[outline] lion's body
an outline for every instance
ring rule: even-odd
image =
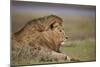
[[[23,57],[23,59],[26,55],[28,59],[29,57],[30,59],[30,55],[33,60],[35,56],[36,57],[43,59],[44,56],[47,57],[59,60],[59,59],[63,58],[63,60],[67,58],[67,56],[61,53],[58,52],[60,52],[59,48],[60,49],[61,44],[65,39],[65,35],[63,30],[61,29],[62,25],[62,19],[60,17],[53,15],[49,15],[51,16],[44,17],[37,19],[31,21],[26,24],[22,29],[17,32],[13,34],[12,35],[12,58],[13,56],[12,60],[14,64],[15,63],[17,62],[14,62],[16,58],[18,59],[19,57]],[[44,59],[46,59],[45,57]],[[59,58],[60,57],[62,58]]]

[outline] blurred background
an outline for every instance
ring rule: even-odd
[[[11,33],[15,32],[22,28],[27,22],[33,19],[53,14],[58,16],[62,18],[64,22],[63,23],[64,30],[66,33],[66,35],[70,38],[66,41],[65,46],[64,44],[61,48],[61,51],[67,54],[71,57],[78,59],[82,61],[95,61],[96,59],[96,39],[95,41],[96,35],[96,6],[85,6],[79,5],[63,4],[46,3],[31,2],[19,1],[12,1],[11,8]]]

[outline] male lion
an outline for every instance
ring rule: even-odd
[[[56,61],[63,60],[70,61],[70,58],[66,55],[60,52],[60,47],[64,42],[67,37],[65,37],[65,34],[63,29],[62,28],[62,24],[63,20],[59,17],[55,15],[51,15],[47,16],[36,19],[30,21],[21,29],[17,32],[13,34],[12,35],[12,42],[10,43],[12,43],[11,47],[12,45],[12,50],[11,57],[12,55],[11,61],[12,59],[12,64],[31,64],[31,60],[33,59],[34,61],[35,59],[39,61],[54,61],[52,60]],[[24,59],[27,62],[23,62]]]

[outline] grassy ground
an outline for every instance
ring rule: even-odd
[[[71,41],[67,41],[65,45],[61,48],[62,52],[66,53],[68,55],[73,58],[78,59],[81,61],[92,61],[96,60],[96,54],[95,56],[96,50],[96,48],[95,39],[87,39],[85,40],[81,40]]]

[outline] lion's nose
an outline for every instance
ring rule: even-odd
[[[67,35],[65,38],[68,39]]]

